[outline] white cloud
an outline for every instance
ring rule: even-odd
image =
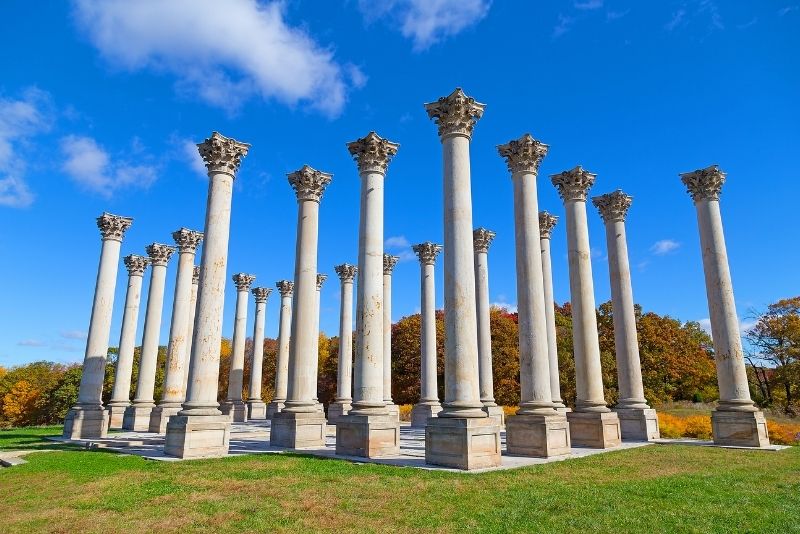
[[[680,243],[671,239],[664,239],[656,242],[650,247],[650,251],[655,255],[665,255],[670,253],[674,251],[680,247]]]
[[[791,12],[796,11],[800,8],[800,6],[796,5],[792,5],[781,8],[777,12],[778,16],[782,17],[787,14]]]
[[[413,41],[413,49],[418,52],[457,34],[481,21],[488,13],[491,6],[491,0],[359,0],[359,8],[368,23],[383,18],[389,18],[391,24],[399,26],[401,34]]]
[[[500,302],[494,302],[490,304],[490,307],[497,308],[505,309],[510,313],[518,313],[518,308],[516,304],[510,304],[501,300]]]
[[[123,162],[112,161],[109,153],[92,138],[83,136],[70,135],[61,139],[61,150],[65,159],[62,165],[62,169],[72,180],[85,189],[109,198],[119,189],[126,188],[135,188],[146,189],[157,179],[156,168],[150,165],[134,165]],[[146,159],[138,154],[137,159]]]
[[[417,260],[417,255],[413,252],[411,244],[405,236],[401,235],[399,236],[394,236],[387,238],[384,243],[384,247],[387,253],[390,253],[399,257],[399,262],[403,262]]]
[[[682,23],[686,14],[686,9],[679,9],[672,14],[672,18],[670,20],[665,26],[668,31],[672,31]]]
[[[79,330],[70,330],[66,331],[62,331],[58,333],[62,338],[69,339],[74,339],[83,340],[87,338],[87,332]]]
[[[605,258],[605,255],[601,249],[597,247],[590,247],[590,256],[592,260],[596,260]]]
[[[739,325],[740,335],[744,335],[756,325],[758,321],[752,320],[740,320]],[[712,336],[710,318],[704,318],[697,321],[702,329],[710,336]]]
[[[17,343],[18,346],[39,347],[44,347],[47,345],[45,342],[38,340],[32,339],[28,339],[26,340],[22,340]]]
[[[281,1],[261,2],[254,0],[172,0],[165,2],[158,0],[73,0],[76,19],[93,44],[112,65],[133,71],[145,69],[174,74],[178,77],[177,89],[232,112],[253,96],[292,105],[305,103],[329,116],[336,116],[343,110],[350,85],[357,87],[367,79],[356,67],[343,68],[334,58],[333,50],[318,45],[303,28],[290,26],[285,19],[285,3]]]
[[[576,1],[573,4],[576,9],[581,10],[593,10],[601,8],[603,5],[603,0],[586,0],[582,2]]]
[[[553,32],[553,38],[557,38],[566,33],[571,27],[575,19],[566,16],[562,14],[558,14],[558,24],[554,27]]]
[[[193,140],[185,139],[180,141],[184,157],[192,170],[204,179],[207,178],[207,169],[199,153],[197,145]]]
[[[386,249],[401,248],[407,248],[411,247],[411,243],[409,241],[405,236],[401,235],[402,236],[395,236],[386,238],[384,245]]]

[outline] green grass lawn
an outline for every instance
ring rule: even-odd
[[[478,475],[445,473],[353,463],[287,454],[254,455],[223,459],[167,463],[99,451],[69,450],[29,454],[25,465],[0,470],[0,532],[177,532],[191,530],[204,532],[299,531],[401,531],[424,530],[442,532],[478,531],[573,532],[800,532],[800,446],[780,452],[741,451],[687,446],[650,446],[546,465]],[[59,433],[61,428],[0,430],[0,450],[42,447],[42,436]],[[45,441],[45,448],[60,448]]]

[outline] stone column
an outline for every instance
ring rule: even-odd
[[[257,287],[252,289],[256,307],[255,314],[253,340],[253,355],[251,365],[251,372],[249,384],[249,397],[247,402],[248,412],[248,418],[252,420],[266,420],[266,405],[262,399],[262,379],[264,336],[267,299],[273,289],[262,287]]]
[[[352,407],[352,334],[353,282],[358,270],[356,266],[347,263],[335,266],[335,270],[340,279],[341,286],[339,344],[337,386],[336,401],[330,404],[328,410],[328,424],[336,424],[341,416],[346,415]]]
[[[217,399],[221,338],[228,249],[233,181],[243,159],[251,146],[223,136],[216,132],[197,147],[206,165],[210,179],[204,233],[204,243],[200,265],[201,271],[186,400],[178,415],[171,417],[167,426],[165,445],[165,454],[179,457],[214,456],[227,454],[230,434],[230,418],[219,411]]]
[[[181,228],[172,234],[179,251],[179,262],[175,288],[166,364],[162,399],[158,406],[152,410],[148,431],[158,433],[165,433],[169,417],[178,413],[185,398],[184,375],[189,363],[186,351],[189,318],[191,314],[191,304],[193,269],[196,251],[202,239],[202,233],[185,228]]]
[[[320,202],[325,189],[333,176],[304,165],[301,169],[288,175],[289,182],[296,192],[298,203],[298,212],[294,290],[295,301],[291,321],[291,341],[289,345],[289,356],[287,397],[284,408],[272,417],[270,445],[292,448],[325,446],[326,421],[324,413],[320,412],[315,401],[317,377],[315,372],[319,355],[313,351],[316,347],[315,338],[318,334],[316,319],[316,287],[319,213]]]
[[[594,183],[596,175],[588,172],[579,166],[574,169],[550,176],[564,202],[566,215],[569,272],[573,327],[573,338],[577,397],[575,411],[567,413],[572,444],[595,448],[607,448],[619,446],[621,442],[619,419],[606,405],[604,396],[593,284],[591,260],[586,211],[587,191]]]
[[[473,469],[500,465],[500,427],[483,411],[480,399],[478,361],[477,322],[475,303],[475,283],[472,235],[472,209],[469,147],[474,126],[483,114],[485,107],[457,88],[453,93],[425,106],[428,116],[436,122],[443,149],[444,220],[445,370],[445,403],[437,418],[429,420],[426,430],[426,463],[465,469]]]
[[[130,255],[123,258],[129,276],[121,331],[112,398],[108,405],[109,429],[121,429],[125,410],[130,404],[130,391],[136,332],[139,312],[143,275],[149,263],[149,258],[137,255]]]
[[[485,228],[474,229],[473,236],[475,276],[476,286],[476,310],[477,316],[480,396],[484,411],[500,425],[504,425],[505,418],[503,409],[496,404],[493,391],[492,350],[491,344],[489,291],[488,280],[488,250],[496,233]]]
[[[191,365],[192,345],[197,306],[197,300],[199,283],[200,267],[195,265],[193,268],[192,285],[189,308],[190,311],[189,316],[186,339],[186,346],[185,350],[186,362],[183,369],[182,396],[182,404],[186,399],[187,386],[189,371]]]
[[[123,430],[148,432],[150,427],[150,418],[152,410],[156,407],[154,400],[155,374],[157,365],[166,273],[168,261],[176,249],[165,244],[153,243],[145,247],[152,266],[144,326],[136,392],[133,404],[126,409],[123,416]]]
[[[389,413],[384,400],[384,330],[383,303],[384,296],[383,277],[384,179],[389,163],[397,152],[400,145],[379,137],[374,131],[346,146],[356,162],[361,180],[356,329],[356,351],[354,367],[354,385],[352,409],[337,423],[336,442],[336,454],[367,457],[376,457],[399,454],[399,420]]]
[[[391,350],[392,328],[392,307],[391,303],[392,295],[392,273],[394,268],[399,260],[399,257],[388,254],[384,254],[383,275],[383,335],[384,339],[383,346],[383,387],[384,401],[389,412],[399,422],[400,415],[398,406],[393,402],[392,395],[392,354]]]
[[[768,431],[763,413],[754,406],[750,396],[734,298],[719,204],[719,196],[727,175],[716,164],[709,167],[680,175],[695,204],[700,235],[701,248],[720,396],[719,406],[712,412],[712,430],[715,443],[721,445],[763,447],[769,445]]]
[[[272,419],[275,414],[283,410],[287,394],[291,326],[292,318],[292,299],[294,282],[287,280],[283,280],[276,283],[281,299],[279,323],[278,346],[276,358],[275,387],[273,398],[267,409],[267,418]]]
[[[64,425],[63,436],[70,439],[85,439],[105,437],[108,429],[108,415],[102,405],[102,393],[107,357],[114,296],[121,243],[124,233],[131,226],[133,219],[104,213],[96,219],[102,238],[102,246],[83,367],[77,403],[71,408],[66,417]]]
[[[314,316],[315,322],[315,332],[313,353],[317,355],[313,362],[314,367],[312,373],[315,378],[313,385],[313,396],[317,409],[324,414],[324,408],[318,399],[319,362],[319,347],[320,325],[321,303],[321,289],[329,275],[318,273],[316,279],[316,291],[315,312]]]
[[[434,417],[442,410],[438,394],[437,373],[437,342],[435,296],[435,259],[442,249],[440,245],[429,242],[425,242],[412,247],[419,258],[421,269],[421,346],[420,397],[419,402],[413,406],[411,417],[411,426],[421,428],[427,427],[429,418]]]
[[[597,207],[605,224],[612,302],[615,348],[618,380],[619,398],[614,410],[619,417],[622,438],[626,440],[647,441],[660,438],[657,414],[647,403],[644,394],[629,263],[627,250],[625,220],[626,215],[633,198],[618,190],[612,193],[594,197],[591,202]]]
[[[564,403],[560,393],[560,387],[559,364],[557,348],[557,334],[555,322],[555,304],[553,286],[550,244],[552,231],[559,218],[544,211],[539,211],[540,242],[544,288],[545,310],[547,329],[548,353],[551,391],[552,399],[555,409],[564,413],[571,411]]]
[[[250,286],[255,279],[254,275],[243,273],[238,273],[231,277],[237,289],[237,293],[231,358],[227,396],[226,400],[220,407],[222,413],[230,416],[233,422],[247,422],[247,408],[243,400],[243,386],[247,313]]]

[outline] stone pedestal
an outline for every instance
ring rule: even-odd
[[[570,412],[566,414],[569,424],[570,437],[572,446],[578,446],[602,449],[617,447],[621,444],[620,420],[615,412]]]
[[[267,411],[267,404],[260,400],[247,400],[247,416],[248,420],[262,420],[266,419]]]
[[[441,466],[468,470],[500,466],[501,460],[500,427],[492,420],[488,418],[458,418],[434,417],[427,422],[425,435],[426,463]]]
[[[281,411],[273,416],[271,420],[271,426],[270,445],[278,447],[295,448],[324,447],[327,424],[324,414],[317,411],[311,412],[295,412]]]
[[[90,439],[94,438],[101,439],[106,437],[109,424],[109,419],[108,412],[101,407],[98,409],[71,409],[66,416],[64,426],[63,437],[70,439]]]
[[[125,411],[128,405],[121,404],[119,405],[110,405],[107,407],[108,421],[108,429],[121,429],[123,424],[123,419]]]
[[[181,409],[181,405],[175,406],[161,404],[152,409],[150,416],[148,430],[150,432],[162,434],[166,433],[167,424],[170,417],[178,414]]]
[[[246,422],[248,413],[247,405],[243,401],[239,400],[237,401],[226,401],[220,405],[220,410],[222,414],[228,416],[232,422]]]
[[[714,443],[718,445],[727,446],[754,447],[765,447],[770,445],[766,421],[763,412],[739,412],[714,410],[711,415],[712,431]]]
[[[127,431],[146,432],[150,432],[151,415],[156,406],[153,402],[149,404],[134,404],[126,408],[123,417],[123,421],[122,428]]]
[[[508,454],[529,457],[550,457],[568,455],[570,451],[570,429],[566,417],[560,413],[555,415],[516,415],[509,417],[506,423],[506,448]]]
[[[395,416],[391,415],[350,415],[339,420],[336,433],[336,455],[356,456],[370,458],[400,455],[400,428],[399,421]]]
[[[505,413],[502,407],[495,404],[491,406],[483,405],[483,411],[486,412],[489,418],[494,420],[498,426],[504,426],[506,422]]]
[[[620,426],[622,439],[626,441],[652,441],[660,438],[660,434],[658,424],[658,418],[656,410],[650,408],[644,409],[638,409],[614,408],[613,411],[618,415]]]
[[[328,423],[332,425],[337,425],[338,421],[342,416],[347,415],[352,408],[352,403],[348,400],[349,401],[335,401],[329,405],[327,415]]]
[[[281,412],[285,406],[284,402],[272,401],[267,406],[266,418],[272,420],[274,415]]]
[[[430,404],[424,404],[418,403],[412,408],[411,417],[411,426],[415,428],[423,428],[427,426],[429,418],[435,418],[442,409],[441,405],[438,402]]]
[[[229,447],[230,433],[230,419],[226,416],[193,416],[177,415],[168,420],[165,447],[165,451],[167,455],[183,458],[217,457],[227,455]]]

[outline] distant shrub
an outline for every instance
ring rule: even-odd
[[[516,415],[517,412],[519,408],[518,406],[502,406],[505,416],[511,416]]]
[[[411,413],[413,408],[413,404],[403,404],[399,406],[399,415],[400,421],[408,422],[411,421]]]
[[[774,444],[787,445],[800,445],[800,424],[780,423],[768,420],[767,423],[770,441]]]

